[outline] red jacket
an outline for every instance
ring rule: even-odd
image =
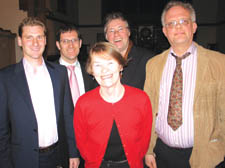
[[[76,105],[74,115],[74,122],[75,134],[77,146],[81,154],[85,161],[85,168],[99,168],[103,158],[107,145],[110,136],[111,130],[113,124],[113,120],[115,120],[126,156],[129,164],[131,168],[143,168],[143,158],[147,151],[150,139],[152,123],[152,113],[151,104],[149,98],[146,93],[139,89],[124,85],[125,89],[125,93],[121,100],[115,103],[108,103],[102,99],[99,93],[99,87],[93,90],[88,92],[79,98]]]

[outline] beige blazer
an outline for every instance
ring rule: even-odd
[[[211,50],[206,49],[202,47],[195,43],[197,47],[197,70],[196,85],[194,99],[194,142],[193,150],[191,155],[190,162],[192,168],[213,168],[224,159],[225,153],[225,55]],[[153,120],[151,141],[149,147],[148,154],[153,153],[153,149],[155,145],[157,137],[155,130],[155,120],[158,109],[159,95],[160,83],[162,76],[163,70],[169,53],[169,49],[149,60],[146,66],[146,79],[144,89],[150,97],[152,105],[153,113]]]

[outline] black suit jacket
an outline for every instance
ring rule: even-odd
[[[8,66],[0,71],[0,168],[39,168],[38,165],[39,160],[38,128],[29,90],[22,61],[20,63]],[[60,161],[63,166],[69,161],[64,158],[73,157],[79,157],[78,151],[76,147],[73,125],[73,106],[72,99],[69,87],[67,71],[65,67],[53,63],[45,62],[52,81],[54,96],[58,136]]]
[[[134,46],[133,46],[130,51],[128,55],[128,62],[127,66],[123,69],[121,82],[124,84],[138,88],[143,90],[145,80],[146,72],[146,64],[149,59],[154,56],[154,53],[146,49]]]
[[[85,63],[80,61],[79,61],[81,68],[83,79],[84,84],[85,92],[89,91],[97,87],[98,85],[97,81],[93,78],[92,77],[92,76],[87,73],[85,67]],[[79,168],[83,168],[84,166],[84,161],[81,157],[80,159],[80,163]],[[58,59],[53,60],[55,63],[60,64],[59,62],[59,58],[61,57],[56,58]]]

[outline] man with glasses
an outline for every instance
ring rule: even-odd
[[[119,51],[122,55],[128,62],[127,66],[123,68],[121,83],[126,84],[143,90],[145,78],[145,67],[147,62],[154,54],[146,49],[134,46],[132,41],[129,38],[131,34],[130,29],[128,22],[125,18],[122,13],[117,12],[115,13],[111,13],[106,16],[105,20],[104,31],[106,40],[115,45]]]
[[[56,45],[60,52],[60,57],[58,61],[57,59],[57,62],[64,66],[69,67],[73,66],[75,67],[74,71],[77,79],[79,92],[80,96],[86,92],[96,87],[97,85],[96,81],[92,79],[92,78],[87,72],[86,74],[85,66],[84,62],[80,62],[78,59],[78,55],[80,54],[80,49],[82,45],[82,41],[80,32],[79,31],[75,26],[71,25],[65,25],[67,26],[62,26],[58,31],[56,37]],[[71,72],[68,67],[68,74],[70,80],[70,78]],[[72,92],[75,90],[71,90]],[[75,106],[75,101],[74,104]]]
[[[164,34],[167,38],[171,46],[169,49],[156,56],[147,63],[146,70],[146,80],[144,89],[148,94],[152,102],[153,114],[153,129],[149,149],[145,157],[147,165],[151,168],[206,168],[218,167],[219,163],[223,161],[225,153],[225,74],[225,55],[211,50],[206,49],[194,42],[193,41],[193,36],[197,28],[195,11],[190,4],[178,1],[171,1],[166,6],[163,11],[161,19],[163,27],[162,29]]]
[[[78,57],[82,45],[82,41],[81,36],[79,31],[75,26],[71,25],[67,25],[60,27],[56,35],[56,45],[60,52],[60,56],[59,60],[56,60],[56,62],[67,67],[68,76],[70,83],[70,87],[74,105],[75,107],[76,102],[79,97],[80,96],[86,92],[96,87],[97,85],[96,81],[87,73],[85,69],[85,65],[83,62],[79,62]],[[81,163],[79,167],[83,167],[83,161],[81,158]],[[77,157],[77,165],[79,164],[79,160]]]

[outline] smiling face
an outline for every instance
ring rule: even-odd
[[[46,43],[46,37],[44,33],[44,28],[40,26],[24,26],[22,31],[22,35],[18,37],[18,44],[23,50],[23,55],[28,61],[37,62],[42,62],[42,55],[44,51]]]
[[[95,78],[100,86],[101,87],[109,88],[118,86],[120,83],[120,71],[122,71],[122,66],[114,59],[107,55],[94,54],[90,57],[92,57],[91,67],[92,71],[92,74]]]
[[[108,41],[116,46],[121,54],[123,55],[125,54],[128,47],[129,43],[130,32],[128,26],[126,22],[120,19],[115,19],[111,21],[110,21],[107,26],[106,33],[106,38]]]
[[[60,41],[57,41],[56,44],[57,47],[60,51],[61,56],[63,60],[71,64],[75,62],[77,59],[78,54],[79,54],[82,43],[82,41],[83,40],[79,39],[78,34],[77,32],[73,30],[74,31],[70,31],[63,33],[61,33],[60,37]]]
[[[171,8],[170,8],[165,15],[164,22],[165,20],[165,25],[163,28],[163,32],[166,37],[173,48],[179,47],[188,48],[191,44],[193,40],[193,36],[196,31],[197,27],[197,25],[196,23],[191,21],[191,19],[190,12],[182,7],[180,6],[175,6]],[[177,24],[173,26],[169,26],[170,24],[175,21],[178,23]],[[188,21],[188,23],[184,22],[183,23],[180,21],[184,20]]]

